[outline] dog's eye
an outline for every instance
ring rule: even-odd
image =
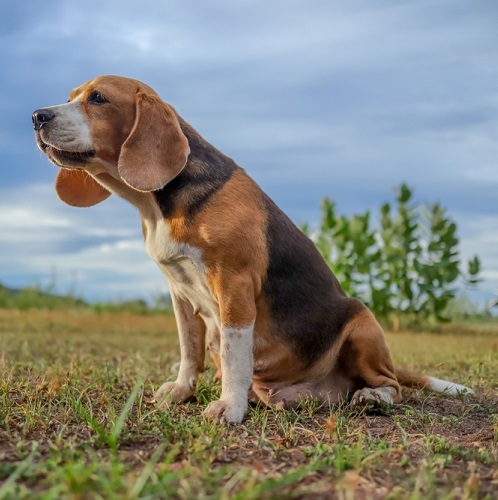
[[[88,99],[88,103],[93,104],[103,104],[107,102],[107,101],[100,92],[96,91],[95,91],[90,94],[90,95]]]

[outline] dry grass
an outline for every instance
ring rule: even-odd
[[[169,376],[171,364],[178,359],[174,319],[167,317],[142,317],[127,315],[98,315],[86,312],[0,311],[0,498],[347,498],[495,498],[498,487],[498,335],[462,336],[396,333],[387,336],[397,364],[470,385],[478,391],[475,397],[451,399],[421,392],[406,391],[405,403],[378,415],[352,415],[346,407],[321,407],[310,401],[298,411],[275,411],[257,407],[250,409],[247,420],[240,426],[216,425],[201,418],[202,407],[219,394],[219,388],[211,383],[209,372],[203,377],[197,401],[161,412],[148,403],[153,390]]]

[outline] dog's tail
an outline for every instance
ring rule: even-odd
[[[395,374],[399,382],[402,386],[410,388],[425,389],[438,393],[454,396],[461,394],[474,394],[473,390],[465,386],[449,381],[439,379],[435,377],[414,373],[402,368],[395,368]]]

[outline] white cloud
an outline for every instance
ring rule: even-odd
[[[0,275],[4,284],[18,286],[51,281],[56,273],[56,287],[63,292],[74,287],[75,281],[86,297],[96,298],[149,296],[159,290],[168,290],[165,281],[158,269],[145,252],[139,218],[134,209],[119,199],[108,200],[99,206],[88,209],[78,209],[66,206],[57,199],[52,185],[47,184],[25,185],[17,190],[2,190],[0,196]]]

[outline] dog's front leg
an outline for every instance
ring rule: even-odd
[[[253,339],[256,310],[254,298],[254,290],[251,280],[238,277],[222,288],[220,296],[220,317],[221,321],[220,350],[222,380],[222,390],[220,400],[209,403],[204,413],[207,418],[214,418],[222,422],[241,423],[247,410],[248,398],[248,392],[252,384],[253,374]]]
[[[205,326],[202,320],[194,314],[191,304],[181,299],[171,289],[171,294],[178,330],[180,346],[180,366],[178,375],[175,382],[166,382],[155,393],[154,398],[163,409],[167,409],[168,402],[182,402],[191,399],[195,393],[197,386],[198,374],[204,370],[205,346]]]

